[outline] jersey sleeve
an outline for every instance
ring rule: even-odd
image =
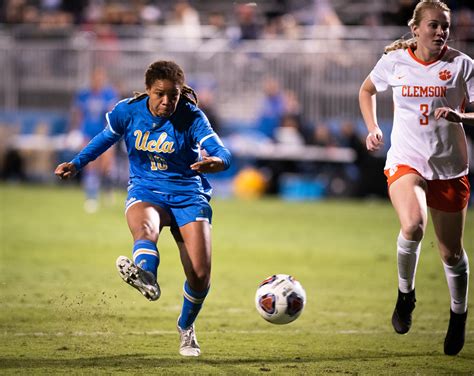
[[[113,133],[122,137],[125,131],[125,126],[126,122],[125,121],[126,115],[123,110],[123,106],[126,105],[126,99],[116,104],[114,108],[109,112],[106,113],[107,128]]]
[[[229,150],[225,147],[220,139],[216,133],[213,137],[206,138],[201,145],[208,153],[209,155],[218,157],[222,160],[224,165],[224,169],[229,169],[231,162],[231,154]]]
[[[370,78],[374,85],[377,91],[380,92],[387,90],[389,85],[389,77],[392,70],[392,64],[389,58],[388,54],[384,54],[379,60],[373,69],[370,74]]]
[[[201,147],[206,150],[209,155],[219,157],[223,162],[226,169],[230,166],[231,159],[231,155],[229,150],[224,146],[219,136],[215,132],[212,128],[206,116],[201,112],[201,116],[196,119],[193,124],[193,133],[196,143]]]
[[[215,135],[217,136],[212,127],[209,121],[203,112],[199,110],[194,119],[191,128],[191,135],[195,144],[199,144],[201,146],[205,139],[212,137]]]
[[[75,156],[71,162],[74,164],[77,170],[81,169],[90,162],[94,160],[103,153],[122,137],[114,133],[109,129],[105,128],[102,132],[95,136],[83,150],[79,154]]]

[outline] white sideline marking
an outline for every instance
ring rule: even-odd
[[[145,335],[148,336],[173,335],[177,334],[177,331],[173,330],[158,330],[154,331],[144,331],[118,332],[110,332],[94,331],[90,332],[78,331],[70,333],[60,332],[9,332],[5,331],[0,334],[3,337],[62,337],[66,336],[71,337],[84,337],[119,336],[136,335],[141,336]],[[319,331],[293,330],[290,334],[298,334],[302,333],[307,334],[346,334],[350,335],[355,334],[383,334],[392,333],[392,330],[383,331],[379,330],[349,330],[327,331]],[[207,331],[206,334],[283,334],[287,335],[291,332],[280,330],[270,330],[239,330]],[[445,330],[441,331],[417,331],[418,334],[445,334]],[[466,331],[466,334],[474,335],[474,330]]]

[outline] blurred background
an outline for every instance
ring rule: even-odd
[[[408,21],[417,2],[409,0],[388,0],[383,2],[336,0],[266,0],[251,2],[208,0],[183,1],[121,0],[2,0],[0,18],[0,176],[3,181],[42,184],[55,184],[54,168],[59,162],[69,160],[86,143],[82,122],[98,117],[102,128],[105,124],[104,114],[118,100],[144,89],[144,70],[154,60],[173,59],[184,68],[188,83],[197,91],[201,107],[235,157],[231,170],[212,177],[215,194],[224,197],[258,197],[276,195],[286,200],[316,200],[328,197],[387,197],[383,169],[385,154],[388,148],[393,106],[390,92],[378,94],[378,113],[380,125],[385,133],[385,149],[376,154],[368,154],[365,149],[366,132],[358,106],[358,89],[389,43],[403,36],[409,37]],[[474,1],[446,1],[453,13],[450,45],[474,57]],[[124,147],[117,145],[106,178],[109,188],[125,189],[129,173]],[[473,130],[466,128],[472,152]],[[74,184],[81,183],[85,175],[80,174]],[[87,186],[103,184],[100,179]]]

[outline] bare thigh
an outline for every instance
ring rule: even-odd
[[[205,221],[198,221],[189,223],[179,228],[172,228],[172,232],[178,246],[183,267],[187,280],[193,290],[199,291],[203,291],[209,287],[211,270],[211,228],[209,223]]]
[[[422,240],[426,228],[427,220],[426,187],[426,183],[424,179],[418,175],[414,174],[406,174],[401,177],[391,184],[389,191],[391,201],[397,213],[400,223],[403,237],[408,240]]]

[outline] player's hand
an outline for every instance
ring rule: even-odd
[[[56,176],[57,176],[61,179],[66,179],[73,178],[77,173],[78,172],[74,164],[70,162],[65,162],[60,164],[56,167],[56,168],[54,172]]]
[[[435,119],[438,120],[442,117],[451,122],[462,122],[462,118],[460,114],[452,109],[448,107],[442,107],[435,109],[434,114]]]
[[[203,156],[202,160],[199,161],[191,165],[190,168],[195,171],[202,173],[210,173],[222,171],[224,168],[224,164],[222,160],[220,158],[212,156]]]
[[[368,133],[366,140],[366,144],[367,150],[372,151],[376,151],[380,149],[384,144],[383,139],[383,134],[379,127],[376,127],[373,131]]]

